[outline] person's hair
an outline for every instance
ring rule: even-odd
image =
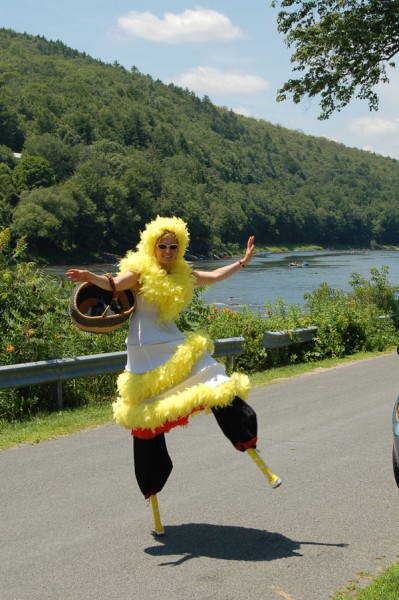
[[[160,235],[160,236],[157,240],[158,243],[159,241],[159,240],[168,235],[176,239],[177,243],[178,241],[177,235],[174,232],[166,230]]]

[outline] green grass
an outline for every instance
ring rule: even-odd
[[[30,419],[19,422],[9,423],[6,421],[0,421],[0,449],[5,449],[22,444],[35,444],[59,436],[72,434],[84,429],[94,428],[112,422],[112,412],[110,403],[106,403],[84,407],[72,410],[65,410],[61,412],[38,414]]]
[[[332,596],[332,600],[398,600],[399,596],[399,561],[385,569],[375,577],[369,574],[360,573],[354,581],[344,590],[338,591]],[[366,579],[368,582],[371,578],[371,583],[366,587],[360,587]]]
[[[250,376],[251,385],[254,386],[267,385],[275,383],[283,379],[301,375],[322,368],[331,368],[351,362],[379,356],[383,353],[380,352],[361,352],[342,358],[331,358],[316,362],[303,363],[273,368],[266,371],[252,374]],[[394,349],[390,349],[385,353],[391,353]]]

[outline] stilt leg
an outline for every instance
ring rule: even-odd
[[[160,536],[164,535],[164,527],[162,526],[158,504],[157,498],[156,494],[150,496],[153,513],[154,519],[154,534]]]
[[[270,470],[262,459],[259,455],[258,451],[254,448],[247,449],[247,452],[252,459],[259,468],[267,478],[272,488],[276,488],[281,485],[282,482],[280,478]]]

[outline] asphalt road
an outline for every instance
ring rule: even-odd
[[[391,464],[391,413],[399,388],[399,356],[393,354],[311,374],[251,391],[250,401],[259,415],[259,448],[265,461],[283,478],[283,485],[274,491],[249,457],[236,451],[222,435],[212,415],[194,416],[189,427],[171,432],[166,438],[175,469],[158,500],[166,535],[155,540],[151,535],[152,509],[140,494],[133,473],[130,432],[112,425],[30,446],[23,446],[0,453],[0,600],[119,600],[155,598],[159,600],[328,600],[332,592],[359,578],[359,573],[378,573],[381,568],[399,559],[398,513],[399,491],[394,482]]]

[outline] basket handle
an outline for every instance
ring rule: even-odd
[[[105,275],[108,279],[110,283],[113,296],[113,300],[117,300],[119,295],[118,294],[118,290],[117,292],[113,277],[108,273],[105,274]]]
[[[109,281],[111,287],[112,293],[112,299],[117,305],[119,309],[119,315],[123,315],[125,311],[123,310],[122,306],[119,301],[119,294],[116,288],[113,277],[108,273],[105,274],[105,275]],[[104,311],[101,316],[101,317],[105,319],[107,310],[110,308],[111,303],[105,307]]]

